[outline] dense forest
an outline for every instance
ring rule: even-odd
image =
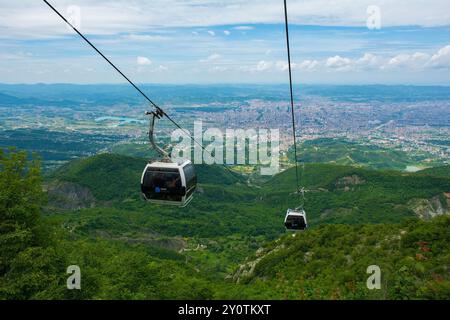
[[[50,174],[42,175],[37,158],[15,150],[0,151],[0,299],[325,299],[450,299],[450,219],[449,215],[450,167],[444,167],[425,170],[414,174],[325,164],[307,164],[300,175],[307,190],[305,204],[311,228],[299,234],[285,233],[283,223],[286,208],[298,205],[298,198],[292,191],[296,172],[289,169],[258,185],[249,184],[248,177],[229,173],[221,167],[197,166],[199,186],[196,196],[190,206],[184,209],[151,205],[141,200],[139,193],[139,177],[146,160],[111,154],[103,154],[70,162]],[[368,290],[366,285],[368,265],[378,265],[383,273],[381,290]],[[71,265],[79,265],[82,275],[81,290],[68,290],[66,268]]]

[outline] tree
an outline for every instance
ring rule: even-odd
[[[42,189],[40,170],[40,164],[38,160],[34,160],[28,161],[26,152],[16,152],[13,148],[6,151],[0,150],[0,245],[2,249],[0,252],[0,277],[10,270],[12,259],[27,247],[39,245],[44,241],[40,220],[40,212],[45,200],[45,196]]]
[[[40,162],[36,160],[28,160],[26,152],[18,152],[12,148],[6,151],[0,149],[0,285],[0,299],[15,299],[52,298],[63,297],[64,271],[65,265],[64,256],[58,253],[54,246],[49,228],[45,227],[41,220],[41,210],[45,202],[45,195],[42,189],[42,184],[40,172]]]

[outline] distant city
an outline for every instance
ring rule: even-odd
[[[73,158],[88,156],[103,151],[115,151],[140,156],[148,155],[146,135],[148,123],[144,112],[151,109],[125,85],[98,85],[88,86],[66,85],[0,85],[0,147],[14,146],[39,153],[47,165],[55,166]],[[450,87],[374,86],[309,86],[295,87],[296,118],[300,143],[330,139],[343,140],[367,147],[374,147],[401,152],[418,161],[403,168],[409,170],[435,164],[448,164],[450,152]],[[293,145],[290,112],[286,85],[255,86],[249,85],[229,86],[174,86],[152,85],[142,87],[175,119],[190,130],[195,120],[202,120],[205,128],[212,127],[237,129],[258,128],[279,128],[281,136],[281,152],[287,155]],[[166,119],[158,123],[158,138],[166,141],[174,129]]]

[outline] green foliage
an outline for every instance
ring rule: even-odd
[[[79,266],[82,272],[82,290],[77,292],[70,292],[70,294],[84,294],[84,297],[75,296],[69,297],[77,299],[83,298],[98,299],[173,299],[184,297],[193,299],[208,298],[213,297],[206,282],[193,270],[192,266],[185,264],[184,260],[162,259],[156,257],[149,253],[146,247],[141,245],[130,245],[98,239],[94,241],[78,239],[78,240],[65,241],[61,244],[68,256],[68,262]]]
[[[418,174],[422,174],[432,176],[447,178],[450,178],[450,165],[446,165],[448,166],[442,166],[431,168],[425,169],[418,172]]]
[[[324,226],[295,235],[289,234],[266,246],[263,254],[253,258],[259,257],[253,272],[240,279],[239,290],[231,291],[225,298],[234,299],[247,298],[300,299],[450,299],[450,280],[448,270],[450,263],[450,216],[441,216],[429,222],[411,220],[398,225],[332,225]],[[382,278],[382,286],[380,290],[368,290],[366,286],[367,275],[366,270],[369,265],[377,265],[381,268]]]
[[[121,226],[148,227],[154,231],[171,236],[179,235],[205,237],[226,236],[234,234],[265,235],[273,239],[283,230],[282,221],[284,213],[288,207],[295,207],[299,205],[298,197],[294,194],[295,178],[295,169],[291,168],[277,175],[261,186],[248,186],[244,178],[226,171],[222,166],[197,166],[199,181],[199,188],[191,204],[183,209],[164,206],[149,205],[139,199],[139,184],[141,171],[145,164],[143,159],[108,154],[104,154],[91,158],[75,161],[63,167],[52,176],[53,179],[77,183],[91,190],[98,200],[104,200],[97,206],[106,208],[85,209],[76,215],[68,214],[69,221],[72,225],[78,220],[82,220],[86,230],[102,230],[124,232]],[[312,226],[324,223],[363,223],[396,222],[415,215],[408,201],[415,199],[427,199],[437,196],[450,189],[450,179],[419,174],[411,174],[392,171],[377,171],[361,168],[320,164],[307,164],[301,172],[301,182],[307,189],[305,205]]]
[[[409,153],[391,148],[387,148],[371,145],[366,142],[357,142],[336,138],[322,138],[318,139],[306,141],[297,147],[300,151],[298,155],[300,162],[309,163],[327,163],[341,165],[364,166],[376,169],[388,169],[403,170],[410,165],[415,165],[429,161],[430,155],[426,153],[417,151],[416,154],[409,152]],[[289,158],[294,161],[293,148],[289,152]]]
[[[147,163],[146,159],[130,157],[116,154],[100,154],[93,157],[75,160],[63,166],[48,176],[49,180],[57,180],[76,183],[91,190],[93,194],[98,200],[107,201],[123,200],[128,198],[139,199],[140,179],[144,168]],[[198,165],[196,167],[199,183],[224,185],[237,183],[246,181],[243,177],[238,174],[231,174],[222,167],[216,166]]]
[[[36,160],[28,161],[26,153],[11,149],[6,152],[0,151],[0,244],[1,248],[0,255],[0,298],[15,299],[34,299],[62,298],[61,284],[63,280],[60,270],[64,270],[64,258],[52,246],[53,242],[51,230],[44,225],[40,213],[45,201],[45,196],[42,190],[40,172],[40,163]]]
[[[40,214],[45,198],[42,188],[38,161],[28,161],[24,153],[10,151],[1,154],[0,195],[0,234],[1,248],[0,299],[280,299],[448,299],[449,233],[449,217],[440,217],[427,222],[417,220],[408,204],[411,199],[428,199],[442,194],[450,188],[449,179],[442,175],[412,174],[321,164],[309,164],[301,174],[302,181],[308,190],[305,205],[312,228],[294,237],[290,234],[284,235],[283,220],[286,208],[298,205],[298,196],[292,193],[295,171],[290,169],[274,177],[262,185],[249,187],[245,178],[215,166],[198,166],[199,189],[192,203],[185,209],[147,204],[139,199],[139,179],[146,160],[106,154],[69,163],[47,178],[47,182],[62,181],[73,183],[89,189],[98,201],[96,207],[74,210],[47,209],[44,218]],[[373,264],[380,265],[383,273],[383,289],[372,291],[366,289],[366,267]],[[66,290],[66,268],[70,265],[79,265],[82,273],[81,290]],[[240,273],[240,265],[257,259],[254,269],[246,275]]]
[[[408,203],[414,199],[427,199],[437,196],[450,189],[450,179],[422,174],[404,173],[393,171],[377,171],[368,169],[324,164],[306,164],[304,169],[300,169],[301,185],[307,189],[304,205],[312,225],[327,223],[365,223],[396,222],[415,215]],[[295,186],[295,169],[292,168],[276,176],[266,183],[261,191],[263,193],[262,197],[267,205],[282,208],[298,206],[298,198],[293,193],[292,186]]]
[[[39,247],[29,247],[22,251],[12,260],[10,270],[1,281],[0,292],[0,297],[8,299],[22,300],[27,299],[61,299],[65,298],[66,277],[65,278],[64,271],[67,266],[63,255],[59,254],[54,248],[50,247],[45,248]]]
[[[26,152],[16,152],[12,149],[6,152],[0,150],[0,245],[2,249],[0,252],[0,277],[9,271],[13,258],[20,252],[28,247],[37,245],[43,241],[40,226],[40,211],[45,199],[41,186],[40,169],[39,161],[28,162]]]
[[[100,200],[107,201],[113,200],[119,198],[137,197],[136,190],[139,190],[140,176],[146,163],[145,159],[139,159],[111,154],[102,154],[89,158],[76,160],[63,166],[49,177],[57,177],[58,180],[76,183],[84,187],[88,187],[96,198]]]

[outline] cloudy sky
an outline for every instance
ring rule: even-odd
[[[141,83],[281,83],[287,80],[283,0],[48,0],[59,10],[131,78]],[[288,0],[294,77],[294,81],[302,83],[361,84],[439,84],[450,85],[450,0]],[[63,21],[40,0],[22,0],[18,1],[0,0],[0,82],[7,83],[115,83],[124,81],[99,56],[65,25]]]

